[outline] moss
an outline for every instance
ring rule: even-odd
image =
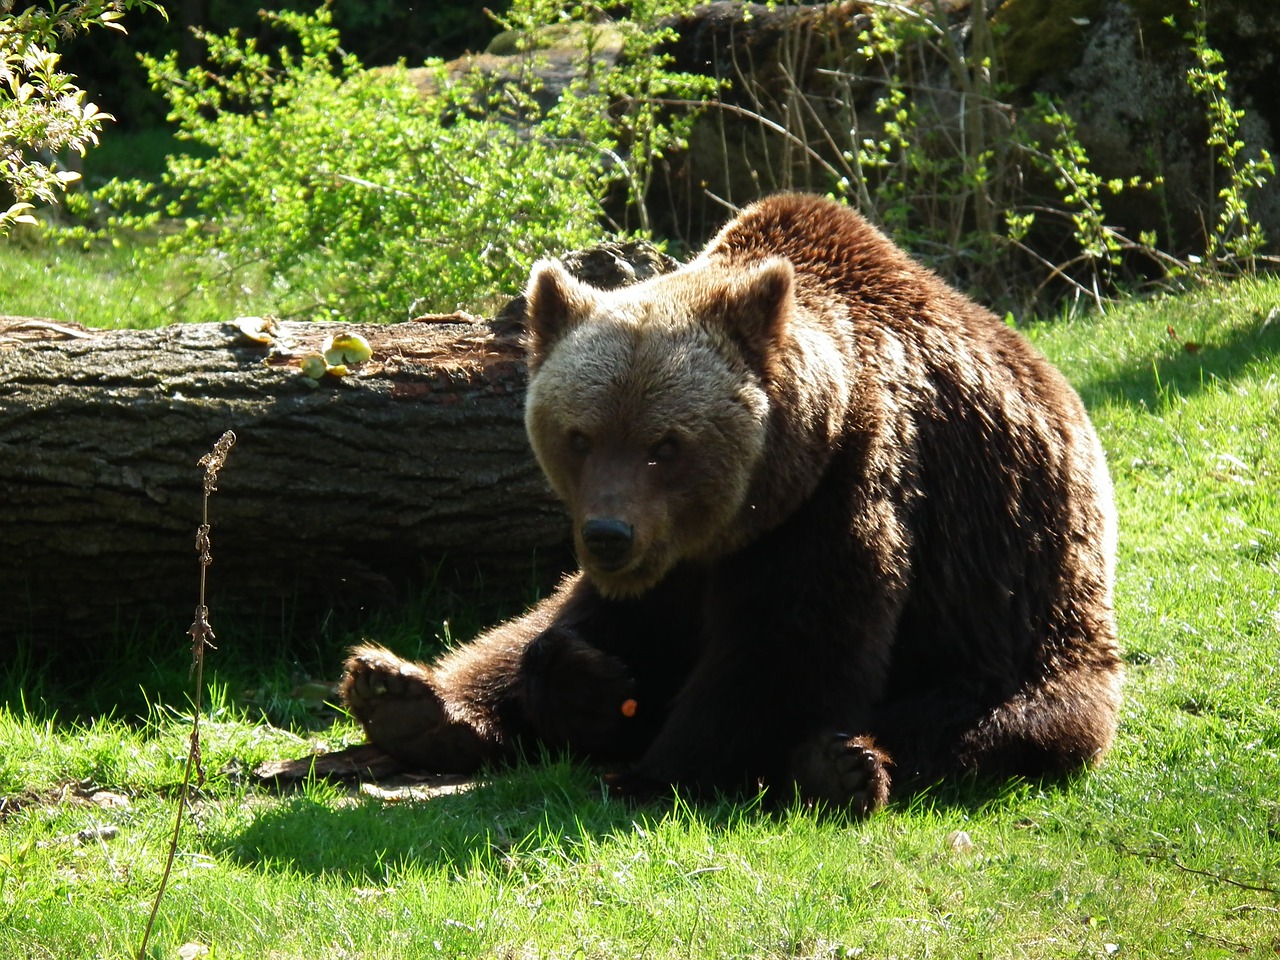
[[[1008,80],[1021,89],[1032,88],[1040,77],[1069,69],[1078,62],[1091,23],[1103,17],[1108,6],[1122,0],[1008,0],[998,11],[993,21],[1000,26],[999,53]],[[1202,6],[1208,13],[1210,42],[1226,55],[1228,64],[1233,63],[1232,53],[1241,53],[1280,35],[1280,4],[1273,0],[1203,0]],[[1187,50],[1185,36],[1193,20],[1188,0],[1123,0],[1136,16],[1141,30],[1143,46],[1149,56],[1162,56]],[[1173,28],[1164,21],[1171,16],[1177,19]]]
[[[997,26],[997,52],[1007,80],[1019,89],[1032,89],[1041,76],[1067,70],[1078,62],[1085,45],[1088,25],[1101,15],[1106,0],[1011,0],[1001,7],[993,21]]]
[[[1145,56],[1154,61],[1188,56],[1188,43],[1184,36],[1192,26],[1194,16],[1187,0],[1008,0],[996,14],[998,54],[1004,78],[1020,91],[1040,88],[1042,77],[1066,75],[1080,60],[1092,24],[1105,17],[1108,7],[1122,2],[1136,15]],[[1280,37],[1280,4],[1273,0],[1202,0],[1202,8],[1207,12],[1209,43],[1223,53],[1236,99],[1244,106],[1244,96],[1272,129],[1280,129],[1280,99],[1269,95],[1273,86],[1271,53]],[[1171,26],[1165,22],[1171,15],[1177,21]]]
[[[1227,53],[1242,44],[1248,46],[1257,42],[1258,36],[1275,36],[1280,27],[1280,6],[1273,0],[1202,0],[1202,7],[1208,14],[1208,31],[1211,44]],[[1185,36],[1192,26],[1194,16],[1187,0],[1127,0],[1127,5],[1134,11],[1143,32],[1144,47],[1151,56],[1185,51],[1188,47]],[[1176,20],[1172,27],[1164,21],[1171,16]]]
[[[1144,48],[1152,55],[1172,54],[1185,48],[1183,36],[1190,24],[1191,13],[1187,0],[1008,0],[993,19],[999,26],[999,53],[1008,79],[1019,88],[1032,88],[1040,77],[1066,71],[1078,63],[1091,26],[1104,16],[1109,5],[1122,1],[1136,15],[1142,34]],[[1274,19],[1273,0],[1232,0],[1215,3],[1208,1],[1212,25],[1219,24],[1224,30],[1235,32],[1234,21],[1240,13],[1256,13],[1259,18]],[[1179,26],[1172,28],[1164,22],[1169,15],[1178,18]]]

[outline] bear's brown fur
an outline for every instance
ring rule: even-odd
[[[1121,678],[1112,607],[1115,513],[1102,451],[1077,394],[1022,336],[919,266],[851,209],[813,197],[781,194],[754,205],[728,224],[697,259],[673,273],[608,293],[586,287],[553,261],[536,265],[527,290],[531,372],[526,421],[536,456],[571,514],[582,570],[522,618],[502,625],[430,666],[408,663],[372,646],[352,651],[342,695],[375,744],[423,768],[466,772],[538,743],[628,765],[612,782],[621,793],[646,795],[674,783],[694,789],[773,786],[776,792],[865,813],[884,803],[891,788],[955,773],[1056,775],[1099,759],[1113,741]]]

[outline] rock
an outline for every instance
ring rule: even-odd
[[[1217,190],[1225,184],[1225,173],[1208,149],[1205,104],[1189,89],[1185,75],[1195,63],[1186,34],[1193,27],[1193,14],[1185,4],[1161,0],[1014,0],[1002,7],[997,19],[1008,30],[1002,40],[1002,61],[1023,103],[1037,90],[1058,97],[1078,124],[1078,134],[1096,171],[1104,177],[1161,176],[1165,182],[1155,201],[1148,194],[1129,194],[1106,200],[1110,218],[1134,238],[1142,228],[1158,231],[1160,247],[1180,255],[1203,252],[1205,227],[1212,228]],[[1248,145],[1246,157],[1266,148],[1274,157],[1280,123],[1280,98],[1275,97],[1276,50],[1280,48],[1280,6],[1269,0],[1214,0],[1209,9],[1208,41],[1223,53],[1228,79],[1228,95],[1234,107],[1245,111],[1238,138]],[[1273,239],[1280,238],[1280,193],[1273,186],[1248,195],[1251,211]],[[1163,21],[1168,15],[1176,16],[1175,27]]]

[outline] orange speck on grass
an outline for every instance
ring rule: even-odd
[[[637,709],[637,701],[634,699],[627,699],[622,704],[620,709],[623,715],[629,718],[635,716]]]

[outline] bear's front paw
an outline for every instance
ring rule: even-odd
[[[793,775],[801,800],[833,809],[843,809],[855,816],[867,816],[887,803],[890,785],[889,767],[893,764],[888,755],[879,749],[871,738],[836,733],[822,735],[798,749],[794,758]]]
[[[364,729],[369,741],[393,756],[413,765],[427,765],[447,720],[443,704],[431,685],[427,670],[419,665],[401,659],[380,647],[364,646],[353,649],[345,664],[339,692],[343,702]]]
[[[553,746],[566,747],[589,754],[609,752],[609,747],[617,742],[622,727],[633,715],[638,706],[631,698],[635,687],[624,664],[568,632],[554,631],[543,635],[526,649],[521,666],[522,681],[521,696],[526,718],[542,741]]]

